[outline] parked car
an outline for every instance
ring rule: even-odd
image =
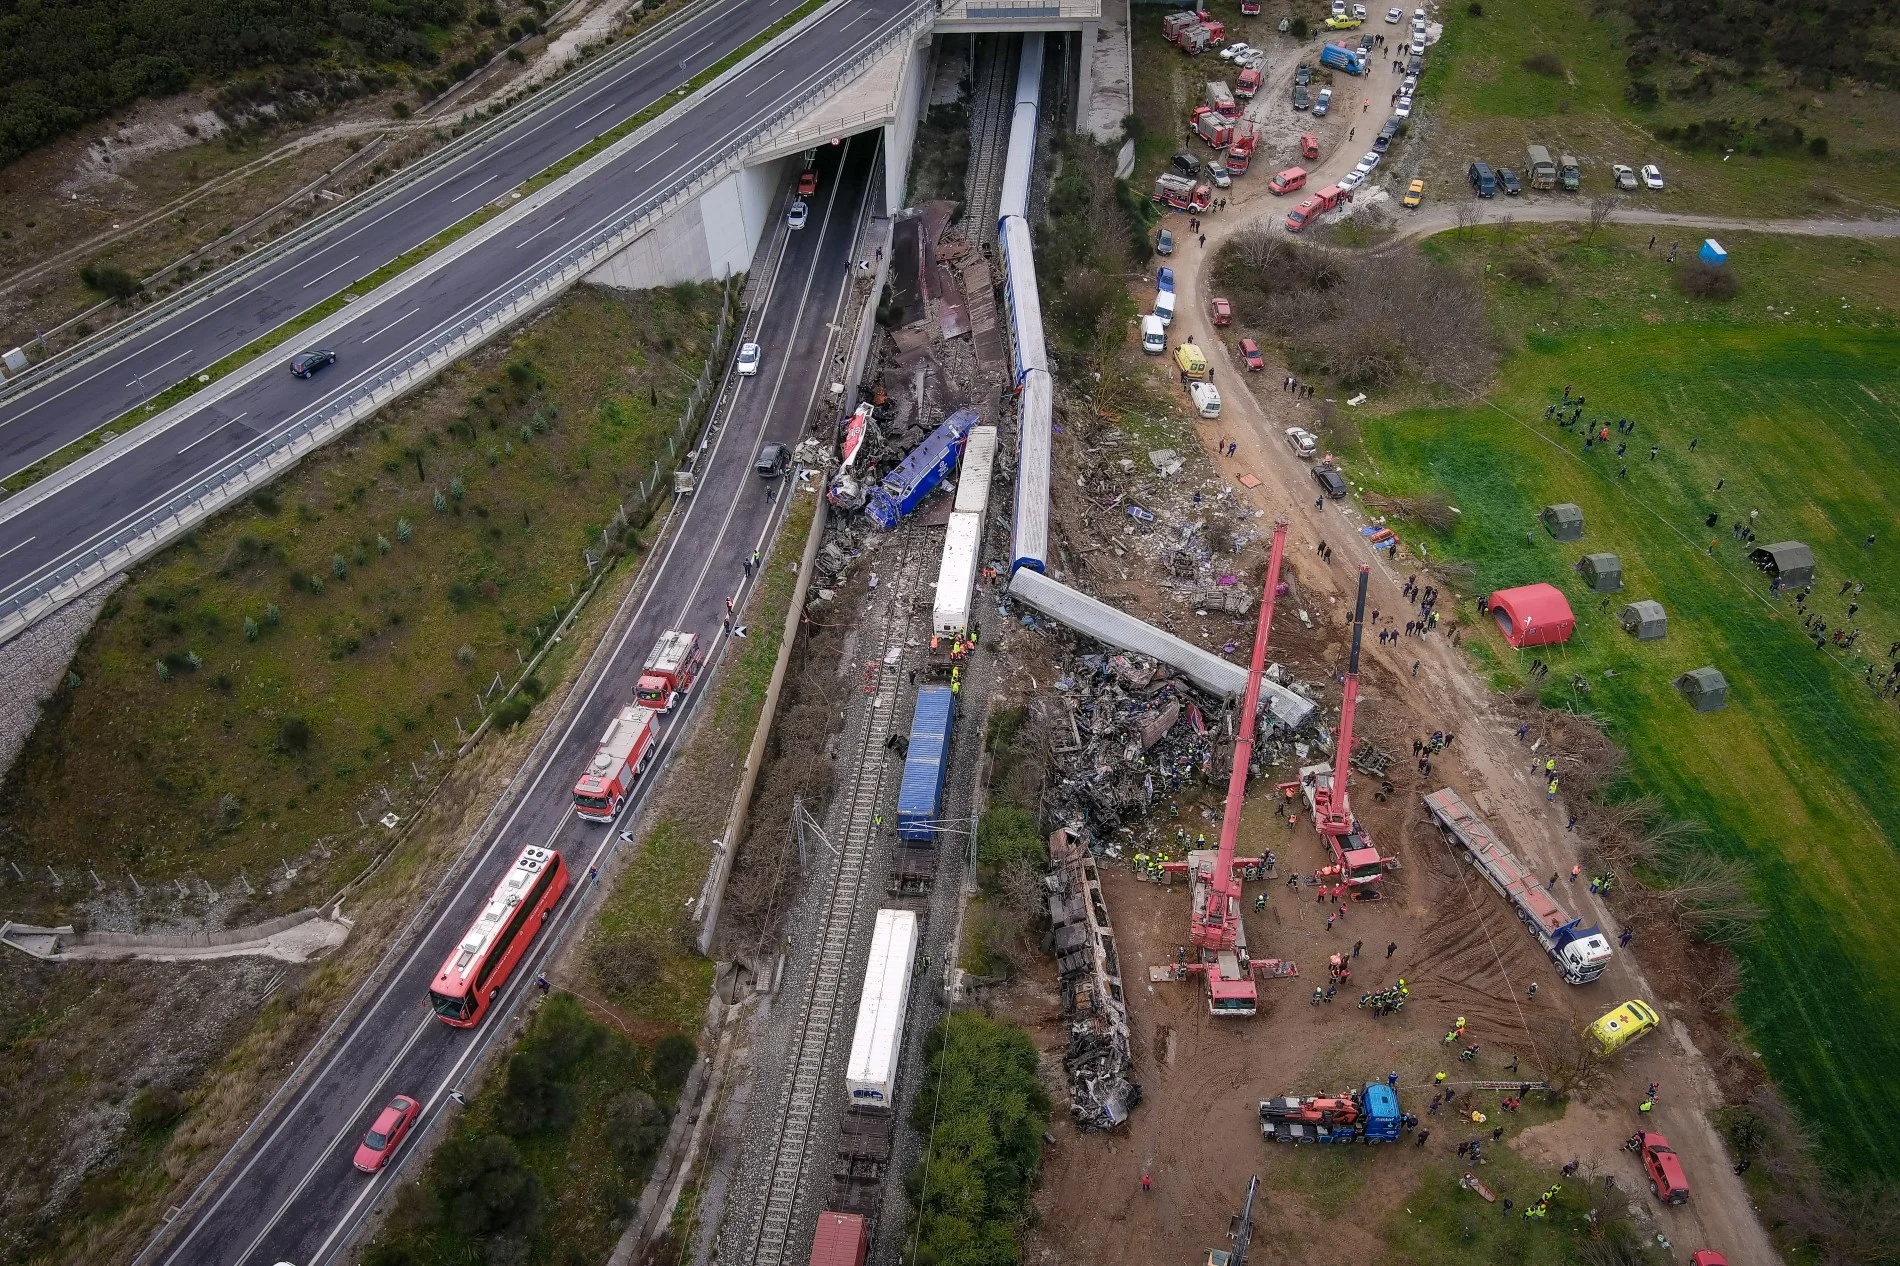
[[[1222,60],[1232,61],[1241,54],[1249,50],[1250,46],[1244,42],[1237,41],[1221,49],[1219,55]]]
[[[1409,57],[1406,64],[1406,72],[1408,76],[1415,77],[1422,73],[1423,65],[1422,50]]]
[[[809,213],[808,204],[802,200],[797,200],[792,205],[788,213],[787,219],[788,227],[793,230],[799,230],[806,226]]]
[[[1508,167],[1501,167],[1496,169],[1496,178],[1507,196],[1519,196],[1522,191],[1522,186],[1514,170]]]
[[[1173,293],[1174,289],[1174,274],[1171,267],[1163,266],[1157,269],[1157,291]]]
[[[1680,1205],[1687,1202],[1690,1194],[1689,1185],[1679,1159],[1664,1135],[1640,1130],[1632,1141],[1637,1144],[1643,1168],[1657,1198],[1665,1204]]]
[[[1351,7],[1352,16],[1356,19],[1362,22],[1367,19],[1368,13],[1366,6],[1361,3],[1354,3]]]
[[[1311,99],[1307,85],[1301,84],[1295,84],[1291,91],[1291,105],[1297,111],[1303,111],[1309,108]]]
[[[1422,57],[1425,50],[1425,44],[1422,36],[1415,35],[1410,44],[1410,53],[1415,57]]]
[[[1338,31],[1354,29],[1361,25],[1361,20],[1350,17],[1333,17],[1327,19],[1324,24],[1327,29]]]
[[[784,443],[766,443],[761,449],[755,465],[755,472],[762,478],[774,478],[782,476],[789,471],[792,459],[791,451]]]
[[[1413,12],[1413,17],[1415,21],[1423,21],[1427,15],[1423,8],[1416,8]]]
[[[1295,79],[1295,84],[1310,84],[1312,73],[1310,64],[1302,62],[1296,66]]]
[[[1385,16],[1385,21],[1389,24],[1397,24],[1401,22],[1403,17],[1401,8],[1389,8]]]
[[[381,1169],[396,1150],[418,1117],[421,1109],[421,1104],[410,1096],[396,1095],[381,1111],[357,1148],[354,1157],[354,1166],[362,1172],[373,1173]]]
[[[1381,163],[1381,155],[1375,151],[1368,151],[1359,162],[1356,169],[1364,175],[1368,176]]]
[[[1302,133],[1299,138],[1299,145],[1302,158],[1309,161],[1316,160],[1320,157],[1320,151],[1316,136],[1309,133]],[[1322,92],[1330,92],[1329,89]]]
[[[1171,256],[1174,252],[1174,236],[1169,228],[1161,228],[1158,234],[1156,246],[1157,253],[1164,256]]]
[[[1183,152],[1175,154],[1171,161],[1175,172],[1189,179],[1193,179],[1199,176],[1201,168],[1200,160],[1191,153]]]
[[[755,342],[746,342],[741,345],[736,361],[736,371],[741,376],[754,376],[758,371],[762,358],[761,346]]]
[[[1336,183],[1337,188],[1344,192],[1352,192],[1365,183],[1367,176],[1365,172],[1354,170],[1343,174]]]
[[[1394,108],[1393,117],[1402,120],[1409,119],[1413,104],[1411,96],[1400,97]]]
[[[1210,301],[1210,306],[1213,324],[1217,327],[1223,327],[1230,326],[1232,322],[1232,309],[1230,301],[1223,297],[1213,297]]]
[[[1313,104],[1312,113],[1314,117],[1324,117],[1329,113],[1333,92],[1333,88],[1327,87],[1321,89]]]
[[[1327,460],[1312,468],[1312,475],[1324,495],[1332,499],[1342,499],[1348,494],[1348,487],[1340,472]]]
[[[1417,85],[1417,75],[1410,75],[1403,80],[1400,86],[1401,96],[1408,97],[1414,96]]]
[[[1220,161],[1211,161],[1206,168],[1206,173],[1208,177],[1216,187],[1225,189],[1231,187],[1232,182],[1230,174]]]
[[[1330,16],[1335,17],[1340,17],[1346,15],[1348,11],[1347,0],[1331,0],[1330,11]]]
[[[289,369],[295,377],[308,379],[318,370],[335,363],[336,355],[333,350],[323,349],[311,349],[293,356],[289,363]]]
[[[1425,181],[1421,178],[1416,178],[1411,181],[1403,200],[1403,205],[1408,208],[1415,208],[1422,203],[1424,197]]]
[[[1238,345],[1240,356],[1249,371],[1259,372],[1264,370],[1264,358],[1255,340],[1251,338],[1240,338]]]
[[[1641,174],[1644,185],[1651,190],[1659,191],[1665,189],[1664,180],[1659,167],[1653,164],[1643,166]]]
[[[1375,46],[1376,41],[1374,36],[1369,33],[1362,36],[1359,46],[1360,50],[1369,55],[1371,51]]]
[[[1288,447],[1300,458],[1311,458],[1317,454],[1319,445],[1318,437],[1298,425],[1285,428],[1284,435]]]
[[[1626,165],[1618,163],[1612,165],[1615,187],[1621,190],[1634,190],[1638,188],[1638,183],[1635,171]]]

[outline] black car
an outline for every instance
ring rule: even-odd
[[[1416,76],[1422,73],[1423,65],[1423,60],[1421,56],[1413,55],[1408,60],[1406,65],[1407,75]]]
[[[1179,175],[1191,179],[1198,177],[1201,167],[1199,159],[1191,153],[1184,152],[1175,154],[1172,160],[1173,168]]]
[[[309,378],[318,370],[334,363],[336,359],[335,351],[324,349],[313,349],[298,354],[289,360],[289,368],[293,375],[299,378]]]
[[[1507,196],[1517,196],[1521,194],[1522,188],[1519,179],[1512,168],[1501,167],[1496,170],[1496,178],[1498,183],[1503,189]]]
[[[1335,499],[1343,499],[1347,494],[1347,485],[1337,468],[1329,464],[1320,464],[1312,468],[1312,475],[1326,496]]]
[[[1302,62],[1296,68],[1295,83],[1302,85],[1309,84],[1311,80],[1311,68],[1309,64]]]
[[[783,443],[768,443],[762,447],[754,469],[761,478],[775,478],[783,475],[791,468],[791,450]]]
[[[1312,105],[1308,87],[1303,84],[1296,84],[1291,91],[1291,98],[1292,106],[1297,112],[1306,110]]]

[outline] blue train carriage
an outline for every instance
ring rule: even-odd
[[[910,735],[910,739],[898,795],[897,826],[900,841],[911,844],[935,844],[955,713],[956,694],[948,685],[930,685],[919,689]]]

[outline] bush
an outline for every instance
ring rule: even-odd
[[[531,1238],[541,1222],[543,1192],[538,1177],[524,1166],[512,1141],[502,1134],[481,1137],[453,1136],[438,1149],[433,1162],[434,1188],[442,1219],[470,1237],[503,1236],[511,1238]]]
[[[303,718],[296,716],[289,716],[282,719],[279,726],[278,745],[284,752],[299,753],[308,750],[311,739],[311,728]]]
[[[1677,284],[1684,293],[1693,297],[1717,301],[1733,299],[1739,291],[1739,280],[1731,267],[1711,265],[1697,257],[1692,256],[1678,265]]]
[[[1625,86],[1623,93],[1626,102],[1639,108],[1647,108],[1658,104],[1660,94],[1655,84],[1647,80],[1633,80]]]
[[[999,801],[991,803],[978,825],[977,840],[977,863],[980,870],[995,871],[1015,861],[1025,860],[1038,867],[1043,864],[1046,851],[1035,814],[1014,803]]]
[[[1483,14],[1483,5],[1476,0],[1472,0],[1467,6],[1466,13],[1473,18],[1482,18]]]
[[[391,116],[397,119],[407,119],[411,113],[411,108],[406,101],[398,100],[391,104],[390,109]]]
[[[495,726],[504,730],[512,729],[524,722],[531,713],[534,701],[522,693],[513,693],[492,711]]]
[[[83,284],[113,300],[123,302],[130,299],[143,289],[142,283],[123,268],[111,265],[89,264],[82,267],[79,274]]]
[[[685,1084],[699,1057],[698,1049],[690,1039],[676,1033],[662,1039],[655,1048],[652,1059],[651,1079],[656,1089],[670,1098],[676,1097]]]
[[[606,1131],[616,1163],[628,1178],[641,1179],[646,1177],[668,1132],[669,1116],[650,1096],[640,1090],[627,1090],[611,1101],[605,1112]]]
[[[1522,63],[1523,68],[1532,73],[1553,78],[1561,78],[1564,74],[1564,64],[1558,55],[1549,51],[1540,51],[1524,59]]]
[[[1290,36],[1296,40],[1306,40],[1311,35],[1311,28],[1306,18],[1302,15],[1296,15],[1291,19],[1288,32]]]
[[[610,935],[598,934],[587,950],[588,964],[601,988],[608,993],[622,996],[632,993],[658,977],[661,960],[660,952],[648,939],[636,933]]]
[[[1829,153],[1829,143],[1825,137],[1816,136],[1810,139],[1807,144],[1808,151],[1814,158],[1826,158]]]
[[[131,1127],[140,1134],[160,1129],[173,1123],[184,1113],[186,1104],[177,1092],[167,1087],[154,1084],[142,1088],[133,1099],[129,1111]]]
[[[530,1033],[510,1059],[496,1120],[502,1130],[515,1137],[543,1130],[565,1130],[573,1123],[578,1096],[574,1085],[577,1068],[599,1050],[608,1036],[602,1025],[588,1017],[577,1000],[568,995],[551,996],[536,1017]]]

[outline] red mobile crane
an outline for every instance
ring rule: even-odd
[[[1241,886],[1234,869],[1259,865],[1258,859],[1236,857],[1241,814],[1254,743],[1259,694],[1284,551],[1287,523],[1276,524],[1224,811],[1217,850],[1192,850],[1184,863],[1169,863],[1166,869],[1191,876],[1191,943],[1199,952],[1199,961],[1181,964],[1175,973],[1164,967],[1153,970],[1162,977],[1201,974],[1206,984],[1210,1014],[1218,1017],[1252,1017],[1258,1008],[1254,974],[1295,975],[1292,965],[1273,960],[1249,960],[1240,913]]]
[[[1322,763],[1301,769],[1301,785],[1316,828],[1325,842],[1345,885],[1355,888],[1354,897],[1359,900],[1377,899],[1385,872],[1399,868],[1397,859],[1383,856],[1361,828],[1351,810],[1348,791],[1349,769]],[[1358,690],[1358,670],[1370,567],[1361,565],[1348,671],[1345,679],[1340,722],[1334,750],[1338,760],[1351,751]]]

